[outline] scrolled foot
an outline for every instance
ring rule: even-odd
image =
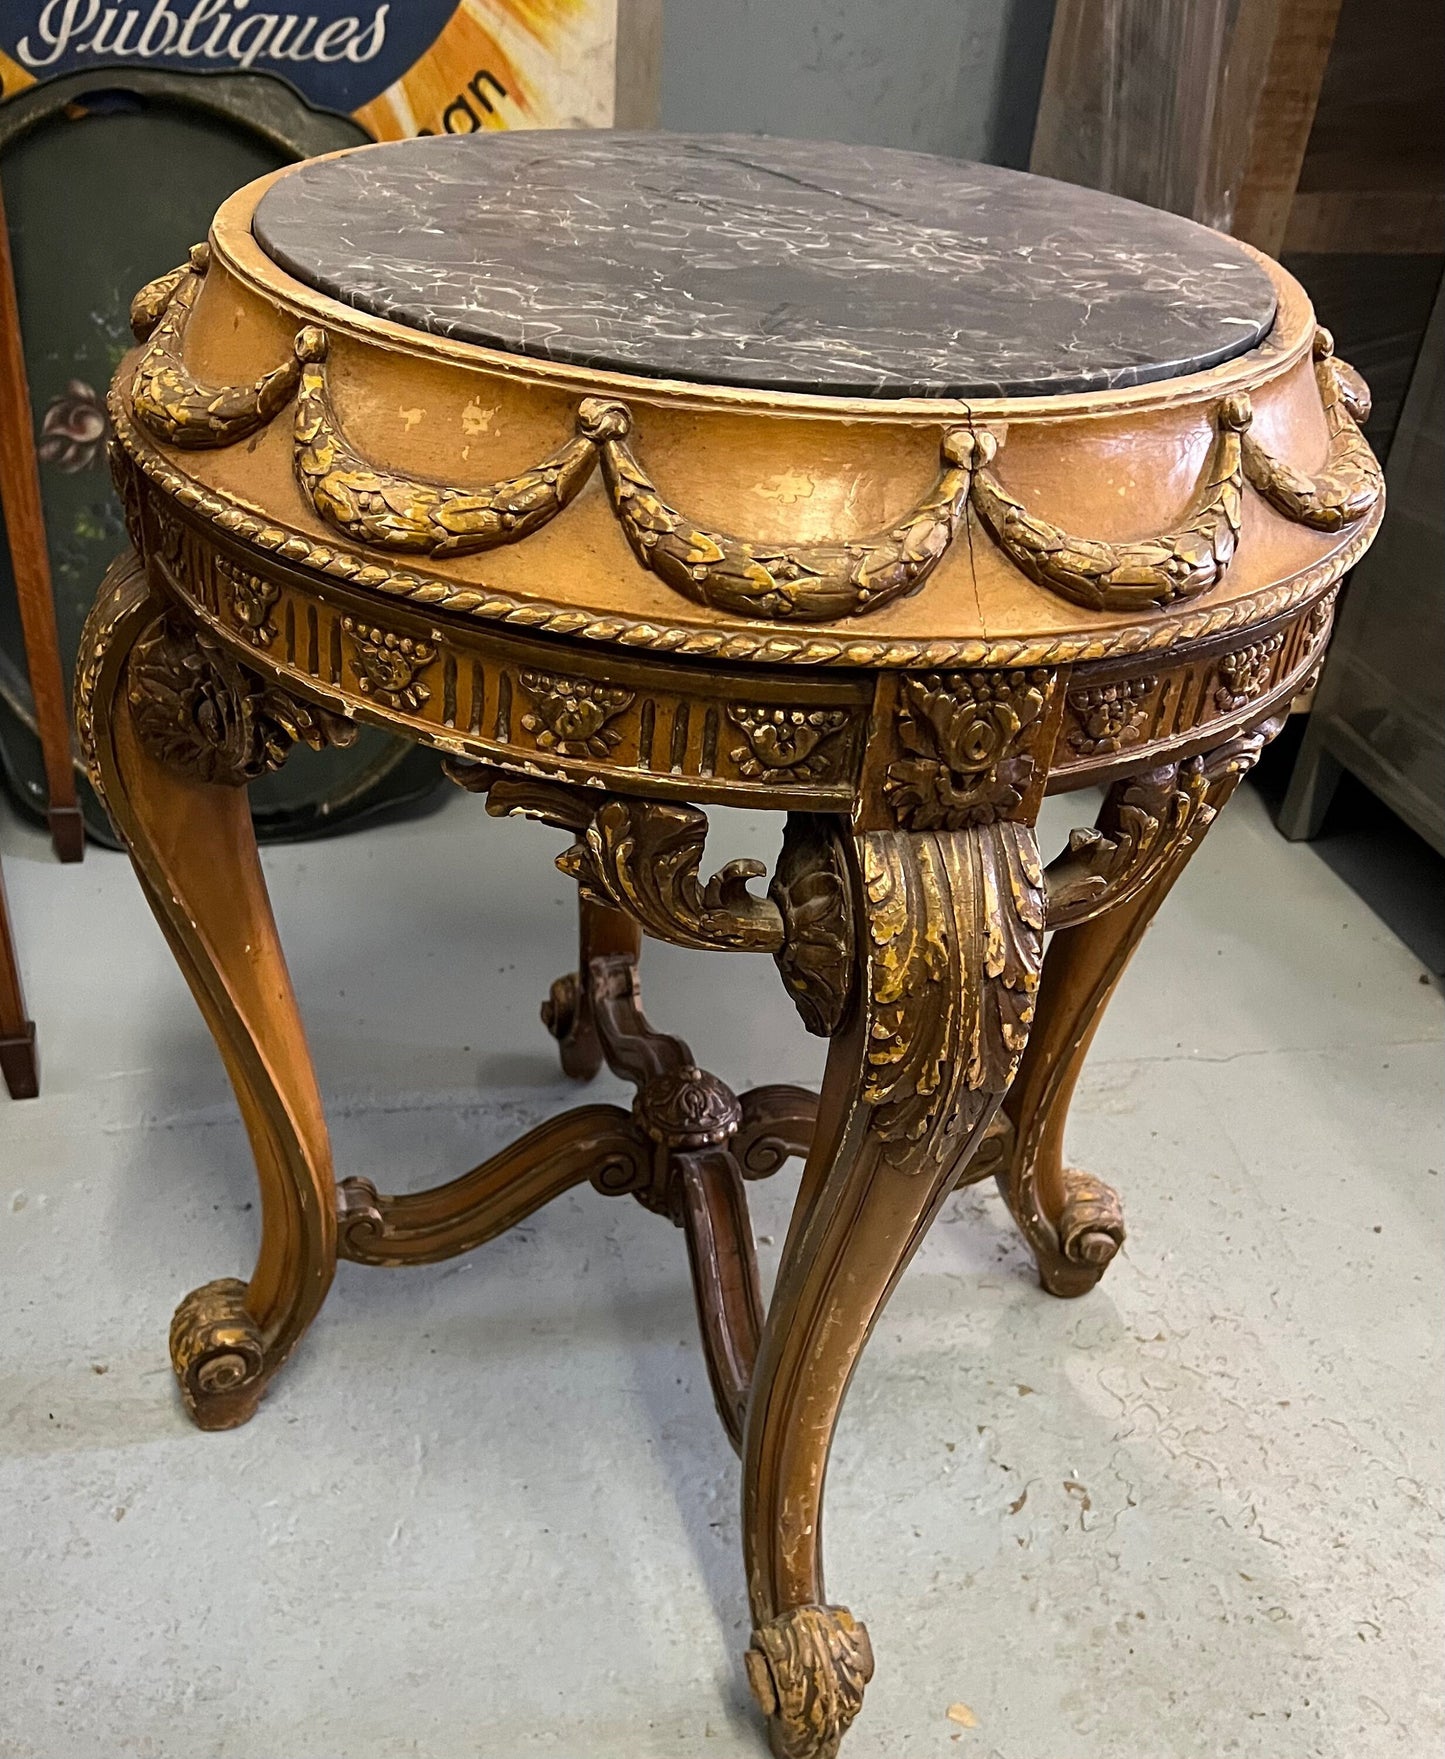
[[[245,1307],[247,1284],[231,1277],[206,1284],[187,1295],[176,1310],[169,1333],[172,1362],[188,1411],[200,1429],[211,1431],[233,1428],[245,1423],[254,1413],[267,1381],[264,1343],[258,1326]]]
[[[874,1661],[867,1630],[845,1607],[806,1604],[785,1611],[755,1631],[745,1661],[750,1688],[769,1723],[770,1743],[776,1759],[834,1759],[842,1737],[861,1709],[864,1689],[873,1676]]]
[[[373,1262],[384,1238],[385,1228],[378,1191],[372,1181],[362,1176],[354,1176],[341,1181],[337,1188],[337,1248],[339,1257],[362,1262]]]
[[[1064,1169],[1065,1201],[1053,1232],[1054,1240],[1037,1251],[1042,1286],[1050,1293],[1066,1299],[1085,1294],[1095,1286],[1127,1237],[1119,1195],[1091,1173],[1072,1167]]]

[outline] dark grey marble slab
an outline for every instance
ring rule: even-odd
[[[297,168],[264,195],[253,228],[265,252],[300,281],[362,310],[429,332],[549,360],[716,384],[875,397],[1054,394],[1151,382],[1215,364],[1253,347],[1269,329],[1276,305],[1269,280],[1235,243],[1185,220],[1115,197],[1011,171],[886,149],[731,136],[523,131],[408,140]]]

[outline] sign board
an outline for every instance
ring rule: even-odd
[[[93,71],[100,86],[108,69],[180,73],[263,73],[283,79],[317,108],[350,115],[377,140],[488,128],[611,126],[617,117],[619,20],[626,38],[628,0],[193,0],[0,0],[0,96],[8,98],[47,80]]]

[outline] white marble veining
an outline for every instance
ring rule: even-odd
[[[534,131],[410,140],[303,166],[281,179],[258,204],[253,231],[264,249],[294,277],[355,307],[426,331],[546,359],[685,380],[842,395],[895,396],[1042,395],[1152,382],[1211,365],[1254,347],[1272,324],[1275,300],[1269,279],[1235,243],[1188,221],[1118,198],[1007,170],[886,149],[730,136]]]

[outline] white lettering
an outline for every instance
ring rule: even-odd
[[[378,5],[369,23],[360,15],[346,15],[323,24],[316,14],[265,12],[242,17],[252,0],[193,0],[184,19],[176,9],[181,0],[142,0],[141,5],[103,4],[103,0],[44,0],[33,31],[17,41],[15,54],[28,69],[46,69],[69,57],[91,55],[115,58],[206,60],[228,62],[248,72],[260,61],[329,64],[346,60],[358,65],[375,59],[386,43],[390,0]]]
[[[271,59],[301,61],[308,58],[309,52],[304,49],[304,45],[319,21],[315,15],[308,15],[302,24],[295,46],[288,52],[285,45],[297,20],[293,14],[283,20],[279,31],[273,42],[270,54]]]
[[[192,39],[197,27],[214,17],[226,4],[226,0],[197,0],[182,30],[175,52],[183,58],[192,58],[201,52],[200,48],[193,46]]]
[[[40,54],[32,49],[29,36],[20,39],[16,47],[18,56],[28,67],[37,68],[53,65],[66,51],[74,38],[87,29],[94,22],[100,6],[100,0],[48,0],[37,22],[37,33],[43,43],[50,46],[50,54]],[[83,9],[84,16],[76,19]]]
[[[367,31],[361,32],[346,49],[347,58],[358,64],[372,59],[379,53],[385,42],[385,20],[390,8],[389,4],[382,4],[378,8],[374,21]],[[363,50],[361,45],[369,39],[369,46]]]
[[[321,63],[339,61],[345,53],[345,44],[356,34],[357,22],[354,17],[347,17],[331,21],[317,36],[312,58]],[[336,43],[335,52],[329,52],[333,39]]]
[[[241,68],[249,70],[264,51],[279,20],[276,14],[257,14],[239,23],[236,27],[227,46],[227,52]],[[248,42],[246,34],[254,28],[254,34]]]
[[[156,55],[163,55],[169,51],[179,28],[179,22],[169,8],[169,0],[156,0],[153,8],[136,46],[136,53],[141,57],[150,58]],[[158,23],[165,23],[166,33],[164,40],[157,44],[152,38]]]
[[[222,39],[231,23],[231,15],[224,10],[219,16],[210,36],[202,46],[202,54],[211,59],[224,59],[225,51]],[[238,10],[246,4],[246,0],[231,0]]]
[[[85,46],[87,52],[95,54],[106,54],[123,55],[130,52],[129,36],[140,14],[133,10],[128,12],[118,34],[113,41],[109,38],[111,26],[118,13],[118,8],[108,8],[94,36]]]

